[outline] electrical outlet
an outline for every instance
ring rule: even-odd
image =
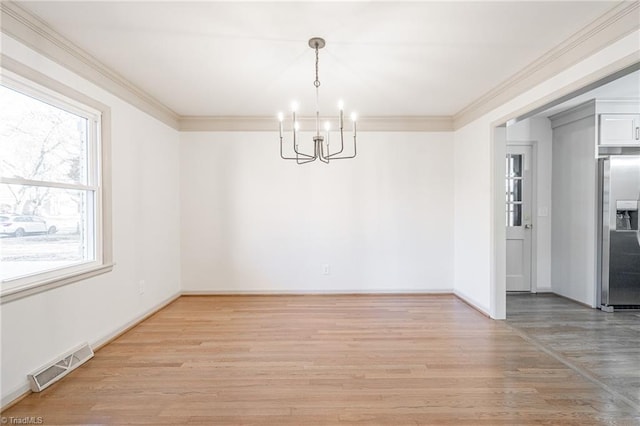
[[[323,275],[329,275],[330,273],[330,268],[329,264],[323,264],[322,267]]]
[[[139,283],[139,294],[144,294],[145,290],[145,282],[144,280],[140,280]]]

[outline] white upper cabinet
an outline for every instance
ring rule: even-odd
[[[621,146],[640,145],[640,114],[600,114],[600,136],[599,141],[600,145]]]

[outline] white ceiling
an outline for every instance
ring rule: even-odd
[[[522,1],[476,2],[192,2],[164,1],[160,2],[30,1],[20,5],[40,17],[61,34],[180,115],[217,116],[267,116],[287,108],[293,98],[300,102],[303,114],[312,114],[314,105],[314,53],[306,43],[311,36],[325,37],[328,46],[320,51],[321,110],[333,109],[338,99],[343,98],[347,107],[367,116],[426,115],[451,116],[613,7],[617,2],[607,1],[528,2]]]

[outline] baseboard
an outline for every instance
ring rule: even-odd
[[[551,288],[547,288],[543,289],[539,289],[534,293],[522,292],[519,294],[528,294],[544,296],[556,296],[572,302],[588,308],[593,309],[597,308],[581,301],[572,298],[568,296],[563,295],[553,291]]]
[[[133,328],[170,304],[176,300],[181,296],[181,292],[177,292],[168,298],[155,305],[124,325],[111,332],[105,336],[97,340],[92,343],[92,348],[96,351],[100,350],[100,349],[113,341]]]
[[[458,290],[454,290],[453,293],[458,299],[483,315],[491,319],[491,316],[488,310],[481,306],[475,301],[471,298]]]
[[[168,298],[155,305],[137,317],[99,339],[90,343],[95,352],[102,348],[139,324],[148,318],[164,308],[181,296],[181,292],[177,292]],[[25,384],[13,392],[2,398],[0,412],[3,412],[23,399],[32,393],[28,381]]]
[[[29,382],[2,398],[2,402],[0,410],[0,414],[11,407],[15,405],[31,394],[32,392],[28,383]]]
[[[288,290],[184,290],[181,296],[202,296],[245,295],[267,296],[271,295],[275,296],[280,295],[288,295],[292,296],[297,295],[371,295],[382,294],[386,295],[417,294],[444,295],[449,295],[453,294],[453,289],[430,289],[426,290],[406,289],[372,289],[362,290],[347,289],[345,290],[294,290],[296,291]]]
[[[568,296],[563,295],[552,291],[549,292],[549,293],[565,299],[591,309],[595,309],[595,307],[590,305],[590,304],[579,301]]]

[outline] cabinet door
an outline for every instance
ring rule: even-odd
[[[600,145],[626,146],[631,145],[640,145],[640,115],[634,114],[602,114],[600,117]]]

